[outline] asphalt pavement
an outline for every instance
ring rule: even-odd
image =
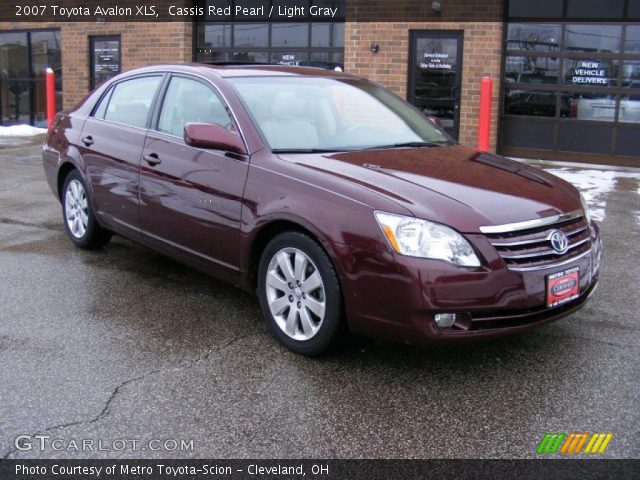
[[[603,170],[555,164],[542,166],[576,183],[585,193],[602,228],[604,255],[600,286],[588,306],[573,316],[523,335],[485,343],[449,347],[417,348],[351,337],[326,358],[310,359],[288,352],[267,332],[255,298],[117,236],[102,251],[90,252],[74,248],[63,230],[60,206],[45,183],[38,146],[9,145],[0,150],[0,458],[535,458],[537,446],[547,432],[610,432],[614,434],[604,458],[640,458],[640,267],[640,170]]]

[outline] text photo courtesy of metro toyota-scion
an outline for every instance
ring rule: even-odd
[[[318,479],[635,478],[640,472],[640,417],[638,254],[640,219],[640,0],[485,0],[481,1],[351,0],[167,0],[74,2],[0,5],[0,479],[238,478]]]

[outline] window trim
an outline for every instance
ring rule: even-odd
[[[111,124],[119,125],[144,130],[149,130],[149,127],[151,118],[150,114],[154,111],[158,98],[158,96],[166,79],[167,73],[165,72],[148,72],[129,76],[113,81],[100,96],[92,108],[88,118],[94,119],[92,120],[107,122]],[[103,100],[108,98],[106,102],[111,102],[111,98],[117,86],[121,83],[146,77],[160,77],[160,82],[158,90],[154,93],[145,124],[143,127],[124,123],[104,118],[95,117],[96,112]],[[109,105],[107,104],[107,109]]]
[[[156,96],[156,100],[153,106],[153,114],[147,130],[155,134],[168,136],[174,139],[179,139],[185,146],[184,138],[170,133],[157,130],[157,125],[162,108],[170,82],[173,77],[181,77],[196,81],[210,87],[218,97],[222,103],[230,117],[245,147],[245,151],[250,155],[249,147],[242,127],[226,96],[214,83],[207,78],[198,74],[172,71],[166,71],[164,80]]]

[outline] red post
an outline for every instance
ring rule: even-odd
[[[49,130],[52,126],[54,121],[56,110],[55,103],[56,105],[55,92],[55,76],[54,72],[51,68],[47,68],[46,73],[46,93],[47,115],[47,126]]]
[[[489,76],[484,76],[481,83],[480,104],[478,134],[477,149],[480,151],[488,151],[490,146],[491,107],[492,101],[492,80]]]

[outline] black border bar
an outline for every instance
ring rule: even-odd
[[[442,479],[446,480],[487,479],[495,480],[502,479],[533,480],[547,479],[578,480],[605,479],[610,480],[639,478],[640,472],[640,460],[587,459],[493,460],[280,460],[174,460],[4,460],[0,461],[0,479],[22,480],[43,478],[66,480],[94,479],[107,480],[126,479],[171,480],[216,479],[245,480],[256,479],[355,480],[387,480]]]

